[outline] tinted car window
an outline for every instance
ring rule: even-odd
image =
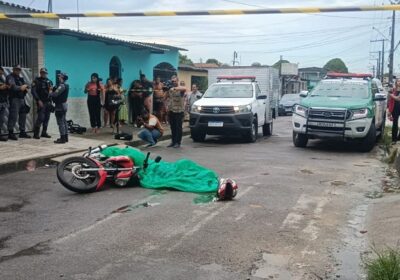
[[[346,81],[342,81],[340,82],[321,82],[313,89],[311,93],[311,97],[316,96],[334,97],[353,98],[369,98],[369,89],[367,83],[356,82]]]
[[[249,98],[253,97],[253,88],[252,84],[213,84],[205,93],[203,97],[204,98]]]

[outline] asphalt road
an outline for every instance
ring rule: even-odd
[[[379,149],[365,154],[353,151],[355,145],[312,141],[305,150],[292,146],[290,117],[282,117],[275,121],[273,137],[262,137],[254,144],[243,143],[236,139],[209,138],[206,143],[192,143],[191,138],[185,138],[182,149],[166,149],[167,143],[162,143],[151,152],[161,155],[165,161],[173,161],[183,157],[191,159],[214,170],[222,176],[237,179],[240,189],[236,200],[228,202],[212,202],[210,196],[170,191],[156,191],[139,188],[109,188],[103,191],[87,195],[77,195],[63,188],[57,181],[54,167],[5,175],[0,177],[0,279],[252,279],[359,279],[359,255],[367,246],[363,232],[368,204],[365,194],[378,188],[380,179],[384,174],[384,166],[379,160]],[[113,213],[116,209],[130,204],[131,212]],[[142,206],[147,201],[150,207]]]

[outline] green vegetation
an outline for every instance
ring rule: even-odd
[[[343,73],[348,73],[348,69],[344,62],[339,58],[334,58],[327,62],[323,68],[328,71],[338,72]]]
[[[400,252],[396,249],[388,248],[385,250],[379,251],[375,248],[373,248],[374,254],[375,252],[376,258],[374,259],[365,261],[365,265],[367,273],[367,280],[400,280]]]
[[[193,62],[190,58],[189,59],[187,55],[182,55],[180,52],[179,54],[179,64],[189,65],[193,65]]]

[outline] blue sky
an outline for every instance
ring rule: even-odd
[[[389,38],[391,12],[376,12],[320,14],[229,16],[175,17],[151,18],[102,18],[80,19],[80,30],[130,40],[164,43],[183,47],[189,50],[186,54],[195,62],[209,58],[216,58],[222,62],[231,64],[234,51],[238,51],[241,65],[248,65],[254,62],[271,65],[279,59],[280,55],[292,62],[299,63],[299,67],[322,66],[331,58],[339,57],[344,60],[351,72],[370,72],[371,65],[376,63],[377,54],[373,53],[381,49],[381,43],[371,43],[370,40],[381,39],[382,35],[375,31],[373,27]],[[81,12],[96,11],[110,11],[121,12],[130,11],[175,10],[241,9],[310,6],[347,6],[388,4],[389,0],[305,0],[301,1],[289,0],[199,0],[157,0],[153,1],[133,0],[108,1],[102,0],[79,0],[79,8]],[[77,8],[76,1],[53,0],[53,8],[55,12],[75,12]],[[11,2],[40,9],[47,9],[47,0],[16,0]],[[72,19],[61,23],[61,27],[76,29],[78,20]],[[395,55],[395,72],[398,72],[400,62],[400,49]],[[396,31],[396,43],[400,38]],[[400,23],[400,12],[396,20]]]

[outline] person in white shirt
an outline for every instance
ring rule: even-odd
[[[139,117],[138,121],[144,128],[138,133],[138,137],[149,144],[146,146],[149,147],[155,146],[158,140],[163,134],[164,131],[160,122],[157,117],[151,114],[146,111],[144,111],[141,117]]]

